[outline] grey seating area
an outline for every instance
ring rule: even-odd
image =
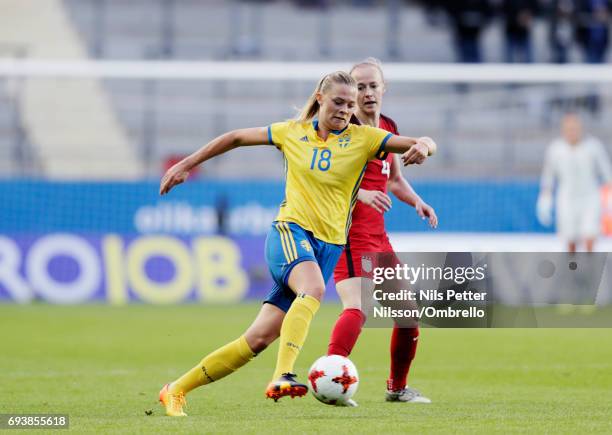
[[[72,20],[85,40],[93,56],[116,59],[150,58],[154,57],[184,59],[269,59],[293,61],[339,60],[350,61],[372,55],[406,61],[444,61],[452,56],[446,29],[433,29],[427,25],[421,9],[402,1],[376,2],[374,7],[357,7],[360,2],[347,0],[328,2],[331,6],[324,9],[316,7],[298,7],[294,1],[184,0],[64,0]]]
[[[468,91],[457,91],[453,85],[421,85],[389,82],[390,89],[385,98],[385,112],[397,121],[401,133],[412,136],[431,135],[440,143],[440,154],[426,165],[407,169],[413,178],[538,177],[545,148],[558,133],[558,120],[567,107],[580,106],[591,91],[589,87],[544,85],[515,86],[471,85]],[[151,176],[159,175],[160,165],[168,156],[188,154],[210,139],[231,129],[266,125],[293,117],[310,94],[314,84],[306,82],[179,82],[159,81],[155,83],[109,80],[106,85],[132,140],[141,149]],[[277,178],[283,175],[282,156],[272,147],[258,147],[254,149],[241,149],[219,158],[204,167],[203,174],[218,177],[249,178]],[[605,123],[612,100],[611,90],[603,86],[599,91],[600,110],[596,115],[586,115],[587,131],[604,139],[612,137],[612,126]]]
[[[10,109],[11,105],[4,85],[0,84],[0,111],[0,173],[7,174],[11,174],[14,157],[14,149],[10,140],[14,135]]]
[[[194,82],[119,80],[106,80],[105,84],[132,141],[139,149],[149,176],[157,177],[169,157],[187,155],[214,137],[232,129],[262,126],[292,117],[290,98],[275,94],[276,86],[264,89],[260,85],[220,82]],[[203,175],[227,178],[281,178],[284,172],[282,155],[273,147],[258,147],[249,149],[243,148],[215,159],[214,163],[206,165],[202,172]]]
[[[62,0],[73,23],[81,35],[93,57],[113,59],[133,59],[162,58],[188,60],[245,60],[321,61],[330,60],[351,62],[369,56],[375,56],[385,61],[412,62],[451,62],[455,60],[451,25],[441,11],[434,15],[427,14],[415,1],[395,0],[171,0]],[[504,51],[502,21],[496,17],[484,28],[481,40],[484,60],[488,62],[502,61]],[[534,60],[538,62],[550,62],[549,23],[542,17],[534,22],[533,33]],[[581,61],[577,46],[569,47],[569,62]],[[327,7],[312,6],[327,3]]]

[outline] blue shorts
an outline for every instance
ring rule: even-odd
[[[305,261],[313,261],[317,263],[321,270],[325,283],[329,280],[343,249],[342,245],[327,243],[315,238],[311,232],[304,229],[295,223],[274,221],[266,239],[265,250],[266,259],[270,272],[275,283],[264,302],[272,304],[287,312],[296,296],[294,292],[288,287],[287,283],[290,272],[299,263]]]

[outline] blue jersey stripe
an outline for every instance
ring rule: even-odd
[[[284,207],[286,205],[287,201],[286,201],[288,185],[287,186],[288,166],[288,161],[284,152],[283,154],[282,152],[284,164],[285,188],[284,191],[285,193],[282,201],[281,202],[280,207]]]
[[[383,139],[379,148],[375,155],[379,157],[380,153],[384,152],[385,148],[385,146],[390,137],[394,136],[393,135],[392,133],[388,133]]]

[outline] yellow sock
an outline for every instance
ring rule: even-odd
[[[299,295],[293,302],[285,317],[281,327],[281,333],[276,368],[273,376],[273,380],[277,379],[284,373],[293,372],[293,367],[307,336],[310,324],[314,316],[319,309],[320,303],[316,298],[306,295]]]
[[[218,380],[237,370],[251,360],[256,355],[252,352],[244,336],[216,350],[203,358],[201,362],[178,379],[172,383],[169,390],[171,394],[180,392],[187,393],[195,388]]]

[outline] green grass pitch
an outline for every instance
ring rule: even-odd
[[[186,419],[166,418],[156,400],[160,387],[196,364],[208,352],[240,335],[260,309],[258,303],[235,306],[141,306],[113,307],[92,305],[75,307],[0,305],[0,413],[69,413],[71,431],[105,433],[517,433],[612,433],[612,329],[476,329],[470,330],[422,329],[419,351],[411,372],[410,383],[434,400],[432,405],[414,405],[384,402],[385,381],[388,373],[389,329],[365,329],[351,358],[359,370],[358,408],[336,408],[320,404],[310,395],[302,399],[264,400],[264,388],[272,372],[278,346],[274,345],[232,376],[189,394]],[[325,303],[315,320],[296,369],[302,380],[310,364],[325,351],[329,332],[340,306]]]

